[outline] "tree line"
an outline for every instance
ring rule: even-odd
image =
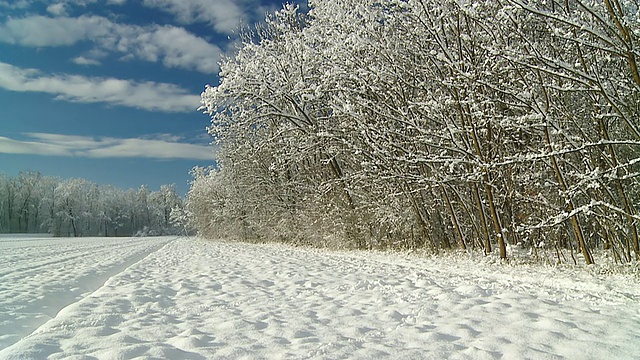
[[[183,201],[177,193],[174,185],[164,185],[157,191],[152,191],[144,185],[137,190],[125,190],[109,186],[101,186],[87,180],[78,178],[68,179],[44,176],[37,172],[21,172],[16,178],[0,174],[0,233],[49,233],[55,236],[139,236],[176,234],[182,232],[182,227],[175,221],[183,206]]]
[[[638,211],[635,206],[640,200],[640,74],[638,68],[640,36],[639,6],[637,0],[499,0],[495,1],[449,0],[314,0],[307,13],[292,4],[267,17],[266,24],[246,32],[236,52],[222,61],[219,85],[207,87],[202,95],[202,110],[212,118],[209,131],[218,147],[218,168],[196,169],[187,204],[194,225],[202,235],[364,248],[388,248],[475,249],[507,258],[510,245],[556,254],[558,260],[581,257],[587,264],[593,263],[592,249],[606,248],[618,262],[627,263],[639,259]]]

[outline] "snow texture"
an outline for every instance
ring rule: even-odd
[[[226,359],[372,359],[638,359],[640,339],[640,286],[623,275],[595,275],[584,270],[522,265],[514,266],[493,264],[472,259],[451,257],[432,258],[401,254],[329,251],[294,248],[276,244],[258,245],[191,238],[63,238],[5,237],[0,238],[0,359]]]

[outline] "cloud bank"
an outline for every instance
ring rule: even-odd
[[[246,0],[143,0],[142,5],[149,8],[153,8],[173,15],[177,21],[183,24],[204,23],[208,24],[212,29],[221,34],[231,34],[243,23],[254,20],[262,20],[266,8],[260,5],[258,1]],[[98,0],[50,0],[46,9],[47,13],[56,16],[65,16],[75,8],[85,7],[89,4],[96,3]],[[20,10],[29,9],[42,0],[0,0],[0,8],[5,8],[13,10]],[[106,0],[107,5],[121,6],[125,4],[128,0]]]
[[[15,92],[42,92],[54,95],[56,99],[72,102],[85,103],[101,103],[136,108],[149,111],[174,112],[194,112],[200,104],[200,96],[190,93],[177,85],[150,81],[138,82],[113,78],[93,77],[74,75],[43,74],[35,69],[27,69],[0,62],[0,87]]]
[[[67,16],[51,17],[37,15],[20,18],[10,18],[0,25],[0,42],[29,47],[45,47],[68,46],[83,42],[90,42],[103,51],[125,54],[143,61],[160,62],[166,67],[193,70],[209,74],[217,73],[219,69],[218,64],[222,51],[219,47],[189,32],[183,28],[168,25],[162,26],[158,25],[140,26],[115,23],[105,17],[84,15],[76,18]],[[49,12],[64,15],[64,6],[50,5]]]
[[[25,133],[26,140],[18,140],[0,136],[0,153],[11,154],[22,154],[52,156],[85,157],[92,158],[141,158],[166,159],[214,160],[213,147],[180,142],[173,136],[162,134],[144,138],[117,138],[103,137],[99,138],[45,133]]]

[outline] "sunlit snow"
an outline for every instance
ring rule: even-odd
[[[132,358],[161,359],[302,359],[370,359],[374,358],[421,359],[637,359],[640,340],[640,286],[623,275],[597,275],[584,269],[548,267],[539,265],[503,265],[480,259],[450,256],[436,258],[394,253],[337,252],[294,248],[283,245],[259,245],[188,238],[48,238],[4,236],[0,240],[0,359],[128,359]]]

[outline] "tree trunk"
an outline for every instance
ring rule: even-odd
[[[443,185],[440,185],[442,192],[444,196],[447,207],[450,214],[452,223],[459,243],[462,249],[466,250],[466,245],[459,224],[458,220],[452,205],[448,194],[446,190]]]

